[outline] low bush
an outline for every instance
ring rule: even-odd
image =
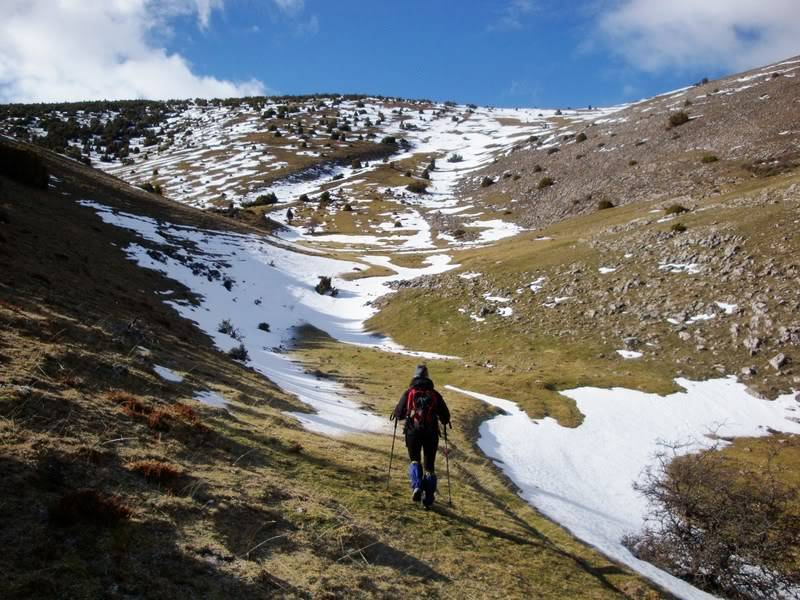
[[[255,199],[245,203],[243,203],[242,207],[248,208],[260,206],[270,205],[278,203],[278,198],[274,192],[269,192],[269,193],[260,195]]]
[[[581,132],[576,136],[575,140],[578,144],[587,140],[587,137],[585,133]]]
[[[397,143],[396,137],[392,136],[387,136],[383,138],[382,137],[381,144],[394,145]]]
[[[688,114],[684,111],[678,111],[673,113],[669,115],[668,122],[670,127],[677,127],[686,123],[689,122],[690,118]]]
[[[463,161],[463,156],[457,153],[454,153],[447,158],[447,162],[452,163],[457,163]]]
[[[538,173],[543,171],[543,169],[540,164],[536,164],[532,169],[533,174],[534,173]]]
[[[484,176],[481,181],[480,185],[483,189],[484,188],[488,187],[494,184],[495,182],[493,178],[488,176]]]
[[[537,187],[539,189],[544,189],[551,186],[555,183],[553,179],[550,177],[545,176],[538,182]]]
[[[681,233],[685,232],[688,228],[682,223],[678,222],[671,224],[670,230],[673,232],[677,233]]]
[[[721,597],[757,599],[794,597],[800,580],[800,565],[796,562],[800,551],[800,522],[796,510],[799,491],[796,487],[785,484],[780,472],[771,458],[763,462],[732,460],[713,448],[703,452],[685,454],[679,445],[672,445],[658,455],[656,466],[647,470],[635,489],[648,501],[649,509],[645,529],[639,534],[626,536],[624,542],[636,556],[672,573],[698,587]]]
[[[152,460],[141,460],[130,463],[128,467],[131,471],[139,474],[149,481],[168,484],[173,482],[180,477],[181,471],[174,465],[168,463]]]
[[[614,207],[614,203],[609,200],[603,199],[605,200],[600,200],[597,204],[598,211],[599,210],[604,210],[609,209]]]
[[[249,354],[246,348],[242,342],[238,345],[228,350],[227,355],[234,360],[245,362],[249,360]]]
[[[310,202],[310,199],[308,195],[304,193],[299,196],[298,201],[303,203]]]
[[[628,166],[634,166],[638,165],[638,161],[633,159],[632,159],[628,161]]]
[[[260,322],[257,326],[259,330],[266,332],[270,332],[270,326],[268,323],[264,322]]]
[[[319,276],[319,281],[315,287],[316,292],[321,295],[327,295],[334,296],[338,295],[338,289],[332,285],[332,278],[328,276]]]
[[[680,204],[675,203],[671,205],[665,209],[665,215],[677,215],[683,213],[688,212],[689,209]]]
[[[425,180],[415,180],[406,185],[406,190],[418,194],[422,194],[426,193],[428,184]]]
[[[717,162],[719,160],[717,156],[709,154],[705,155],[701,158],[701,163],[706,164]]]
[[[557,147],[552,147],[547,149],[547,154],[550,155],[551,155],[560,151],[561,150]]]
[[[223,319],[218,326],[218,332],[228,335],[234,339],[239,340],[241,339],[241,335],[238,329],[237,330],[229,319]]]

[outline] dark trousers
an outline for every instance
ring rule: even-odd
[[[424,470],[431,473],[435,473],[435,460],[438,447],[438,432],[410,431],[405,434],[405,440],[410,460],[413,462],[423,463]],[[424,452],[424,464],[422,458]]]

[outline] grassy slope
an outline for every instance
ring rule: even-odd
[[[639,257],[624,263],[625,241],[634,237],[668,231],[674,221],[657,224],[651,210],[670,203],[663,201],[624,206],[568,220],[487,248],[457,253],[453,260],[461,265],[459,272],[481,272],[482,277],[468,282],[451,273],[435,282],[402,289],[388,299],[368,325],[413,349],[459,355],[463,360],[450,367],[448,372],[466,387],[516,400],[534,417],[550,414],[566,425],[578,424],[573,403],[553,391],[583,385],[620,386],[662,393],[675,389],[672,379],[677,374],[705,378],[719,375],[721,365],[728,374],[756,361],[763,378],[749,382],[753,388],[772,395],[791,386],[791,378],[778,375],[765,362],[774,352],[763,351],[757,359],[751,358],[741,344],[731,345],[728,327],[733,321],[720,318],[703,325],[708,345],[720,344],[714,351],[698,350],[693,343],[683,343],[667,322],[649,323],[647,331],[657,336],[658,348],[639,360],[625,362],[614,351],[624,347],[622,337],[613,332],[641,326],[635,311],[605,318],[587,316],[587,311],[598,303],[590,294],[612,288],[615,283],[635,278],[656,282],[665,299],[689,305],[698,300],[711,301],[726,297],[738,298],[744,311],[749,306],[743,281],[733,280],[708,286],[702,279],[684,275],[660,274],[650,256],[645,264],[638,264]],[[751,182],[734,192],[698,203],[696,210],[679,217],[691,233],[702,235],[724,224],[723,232],[743,236],[745,252],[758,261],[768,262],[780,243],[793,249],[800,240],[785,233],[797,217],[796,199],[792,202],[765,202],[754,209],[748,199],[783,190],[800,180],[798,174]],[[481,303],[484,289],[513,298],[514,318],[507,319],[492,315],[479,324],[468,317]],[[541,305],[549,294],[558,295],[558,287],[579,280],[587,282],[570,302],[549,309]],[[791,299],[792,278],[758,278],[756,294],[783,293]],[[518,302],[515,291],[544,273],[553,285],[535,296],[526,291]],[[624,264],[620,278],[597,274],[597,267],[610,264]],[[791,310],[778,305],[772,310],[777,323],[792,321]],[[609,296],[635,304],[639,299],[636,290]],[[610,251],[599,251],[600,244],[614,245]],[[535,241],[540,235],[554,238],[549,241]],[[756,273],[762,266],[756,262],[750,269]],[[571,275],[571,268],[580,268],[579,276]],[[794,349],[782,348],[791,357]]]
[[[130,233],[104,224],[88,209],[77,206],[74,199],[85,198],[181,223],[227,228],[231,223],[127,189],[110,178],[56,160],[52,169],[63,180],[57,193],[37,191],[0,179],[0,203],[7,219],[0,226],[0,420],[0,540],[5,548],[0,564],[5,575],[0,586],[2,597],[195,596],[205,597],[260,596],[306,597],[397,596],[611,597],[621,595],[656,595],[648,585],[579,543],[523,503],[463,435],[484,413],[477,403],[452,400],[462,426],[454,432],[454,488],[456,509],[424,513],[409,507],[400,451],[389,491],[384,477],[391,440],[373,437],[335,440],[307,433],[282,412],[303,408],[263,379],[214,350],[209,339],[153,296],[153,290],[176,290],[175,298],[188,297],[174,282],[130,264],[121,249],[131,240]],[[134,511],[130,520],[108,528],[88,518],[64,527],[48,521],[48,508],[71,491],[86,488],[116,495]],[[141,417],[122,410],[113,393],[125,391],[151,410],[185,404],[197,413],[200,425],[178,417],[165,417],[155,430]],[[364,352],[349,375],[354,378],[390,366],[393,374],[408,373],[412,361],[349,347],[346,352]],[[132,463],[143,458],[175,465],[183,475],[171,484],[148,481],[131,470]],[[399,391],[352,379],[384,414]],[[191,401],[193,391],[215,389],[231,401],[230,414]],[[187,373],[183,384],[167,384],[152,373],[154,362]],[[145,346],[153,356],[141,356],[135,346]]]

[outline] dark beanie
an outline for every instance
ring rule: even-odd
[[[414,374],[414,378],[429,378],[427,366],[423,364],[421,364],[416,367]]]

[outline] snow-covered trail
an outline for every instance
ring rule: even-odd
[[[701,450],[706,433],[714,432],[720,436],[766,436],[769,429],[800,434],[800,424],[795,420],[800,414],[800,404],[791,393],[769,402],[751,396],[744,385],[732,377],[701,382],[675,379],[684,391],[662,396],[622,388],[604,389],[586,387],[563,391],[563,395],[573,399],[584,416],[583,424],[575,428],[562,427],[552,418],[533,420],[513,402],[450,386],[450,390],[472,397],[502,409],[504,413],[480,425],[478,446],[519,488],[524,499],[580,539],[596,547],[606,555],[627,565],[681,598],[708,598],[712,596],[632,555],[621,542],[624,534],[641,531],[647,506],[644,500],[632,487],[648,465],[653,465],[661,443],[677,442],[688,443],[685,452]]]
[[[319,275],[332,277],[352,270],[358,263],[305,254],[270,243],[265,236],[239,234],[186,227],[118,211],[91,201],[80,201],[82,205],[92,208],[106,222],[135,231],[143,243],[133,243],[124,249],[129,258],[144,268],[156,270],[190,289],[197,297],[198,305],[163,299],[209,335],[220,350],[228,351],[242,344],[249,357],[247,363],[287,392],[296,396],[315,410],[315,414],[291,413],[309,430],[330,435],[388,432],[388,420],[369,412],[351,399],[344,387],[333,381],[316,379],[285,354],[299,325],[311,324],[342,342],[431,358],[450,358],[445,356],[407,351],[390,339],[366,333],[363,324],[376,310],[368,303],[391,290],[385,285],[394,280],[442,272],[456,267],[445,254],[428,256],[426,267],[415,269],[404,268],[391,264],[389,257],[368,257],[370,262],[390,266],[397,274],[353,281],[335,280],[340,292],[336,297],[315,293]]]

